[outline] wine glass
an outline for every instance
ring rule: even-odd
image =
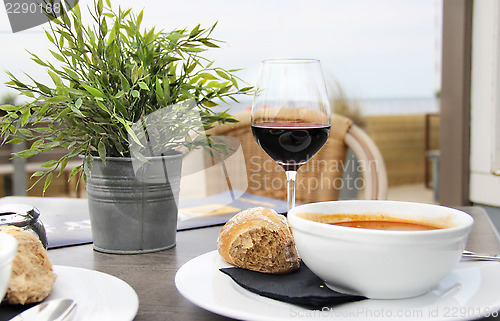
[[[324,79],[319,59],[283,59],[281,60],[266,60],[262,62],[251,114],[251,124],[253,136],[264,151],[285,170],[287,181],[287,195],[288,211],[295,206],[295,182],[297,170],[319,151],[328,139],[330,130],[330,108]]]

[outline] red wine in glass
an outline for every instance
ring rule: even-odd
[[[296,171],[322,148],[329,136],[330,129],[330,125],[300,124],[294,124],[279,123],[275,124],[270,124],[252,125],[253,136],[261,148],[275,161],[287,171]]]

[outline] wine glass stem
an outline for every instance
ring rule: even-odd
[[[295,182],[297,173],[298,172],[290,170],[292,171],[286,171],[287,185],[287,208],[289,212],[294,206],[295,208]]]

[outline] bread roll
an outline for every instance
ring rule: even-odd
[[[282,274],[291,272],[299,268],[299,259],[291,231],[284,216],[278,214],[275,210],[259,207],[245,210],[237,214],[227,222],[221,230],[218,237],[217,244],[219,254],[228,262],[241,268],[267,273]]]
[[[15,237],[18,243],[18,250],[12,264],[12,271],[8,286],[7,293],[2,301],[12,304],[27,304],[39,302],[46,298],[50,293],[56,277],[52,270],[52,264],[45,249],[39,239],[32,233],[13,226],[4,226],[0,230]]]

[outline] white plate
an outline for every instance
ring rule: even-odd
[[[97,271],[73,267],[54,265],[54,272],[58,275],[51,293],[46,300],[65,298],[72,298],[77,304],[77,309],[73,321],[122,321],[133,320],[138,310],[139,301],[136,293],[130,285],[123,281],[113,276]]]
[[[325,308],[321,310],[308,310],[289,304],[259,296],[242,288],[232,281],[229,276],[225,275],[218,270],[223,267],[231,266],[221,259],[216,250],[194,258],[182,266],[177,273],[175,279],[176,287],[183,296],[195,304],[207,310],[225,316],[245,320],[339,320],[467,320],[491,316],[497,316],[500,303],[500,262],[462,262],[444,279],[427,293],[421,296],[409,299],[395,300],[365,300],[341,305],[331,308]]]

